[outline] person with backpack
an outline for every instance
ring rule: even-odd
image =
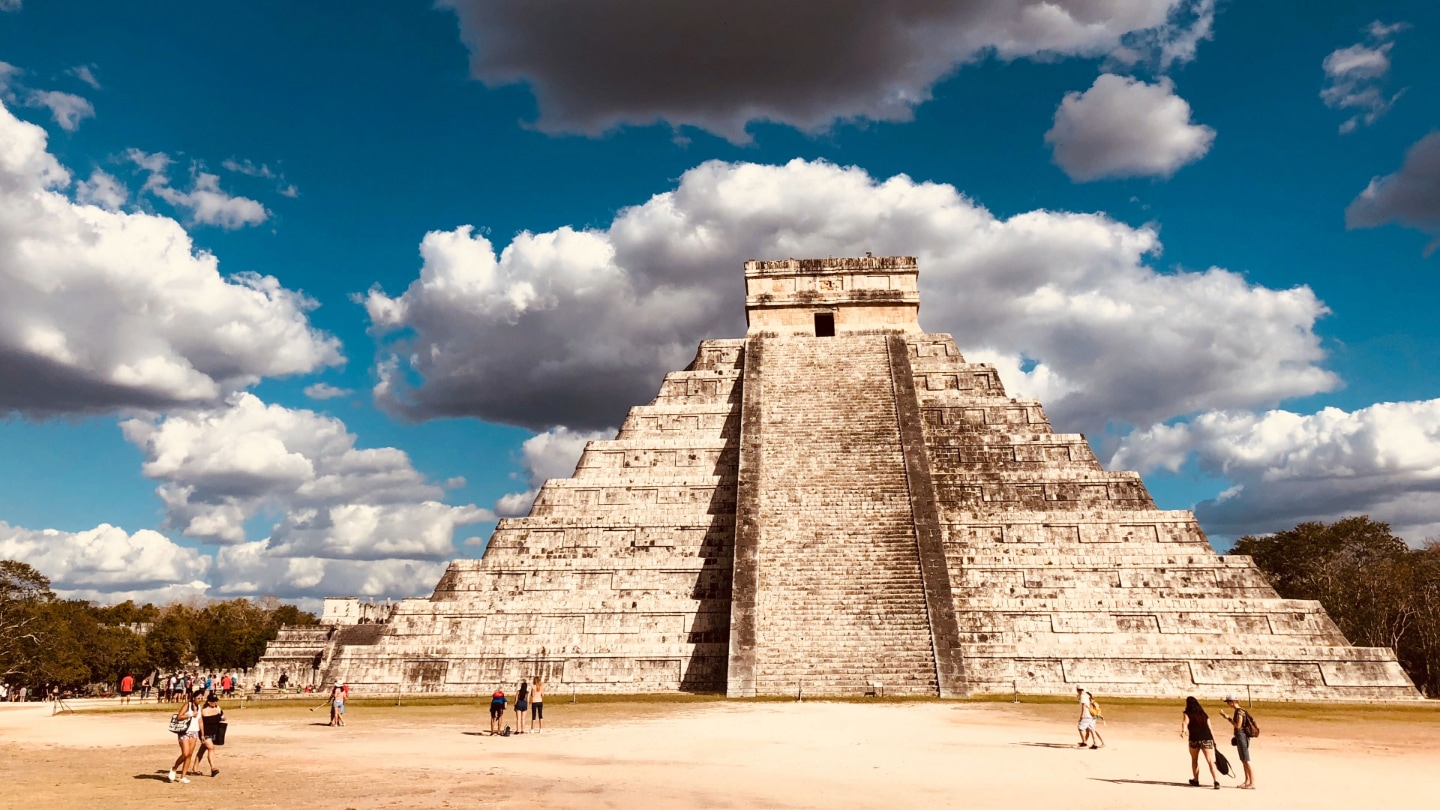
[[[1238,787],[1242,789],[1254,789],[1253,776],[1249,746],[1251,739],[1259,735],[1259,728],[1250,712],[1240,707],[1238,699],[1231,695],[1227,695],[1224,702],[1231,707],[1233,714],[1225,719],[1230,721],[1235,732],[1231,742],[1237,750],[1238,755],[1243,767],[1245,779]]]
[[[1087,693],[1089,700],[1089,706],[1093,724],[1090,731],[1092,740],[1091,749],[1104,748],[1105,743],[1099,731],[1099,727],[1105,722],[1102,710],[1100,704],[1095,699],[1092,693]]]
[[[1097,715],[1094,713],[1097,706],[1091,694],[1080,685],[1076,689],[1080,706],[1080,716],[1077,727],[1080,737],[1079,748],[1086,748],[1095,749],[1103,747],[1104,743],[1096,730]]]

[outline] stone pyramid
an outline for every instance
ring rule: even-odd
[[[1104,694],[1166,696],[1250,691],[1255,698],[1375,700],[1419,697],[1389,649],[1352,647],[1316,602],[1280,599],[1248,558],[1217,556],[1190,512],[1157,509],[1137,473],[1104,471],[1081,434],[1054,434],[1038,401],[1007,396],[993,366],[966,363],[950,336],[920,331],[916,259],[870,257],[746,263],[748,337],[703,341],[688,368],[667,375],[654,401],[632,409],[615,439],[589,443],[572,478],[546,482],[527,517],[500,521],[481,560],[454,560],[429,598],[404,600],[371,624],[356,624],[354,600],[327,600],[324,628],[284,630],[260,664],[265,682],[289,669],[292,682],[345,680],[359,693],[482,693],[539,674],[559,693],[726,692],[729,696],[894,694],[950,697],[1008,692],[1073,694],[1076,683]]]

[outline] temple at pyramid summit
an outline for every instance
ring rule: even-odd
[[[431,595],[382,606],[346,599],[326,600],[321,627],[283,629],[260,663],[258,678],[268,684],[287,672],[290,684],[346,682],[356,694],[481,693],[539,675],[554,693],[715,692],[732,696],[885,694],[960,697],[987,693],[1072,694],[1077,684],[1102,694],[1148,696],[1249,694],[1258,699],[1404,700],[1420,698],[1390,650],[1351,646],[1317,602],[1280,599],[1248,557],[1217,556],[1190,511],[1158,510],[1137,473],[1103,470],[1083,436],[1053,432],[1039,401],[1008,396],[993,366],[967,362],[949,335],[923,332],[914,257],[748,261],[745,266],[747,333],[743,339],[704,340],[689,367],[667,374],[652,402],[632,408],[614,440],[589,442],[571,478],[545,482],[527,517],[500,520],[481,559],[453,560]]]

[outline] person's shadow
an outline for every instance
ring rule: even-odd
[[[1067,744],[1043,742],[1018,742],[1012,744],[1024,746],[1071,750],[1078,750],[1082,747],[1077,744]]]
[[[1133,784],[1159,786],[1168,786],[1190,788],[1196,787],[1185,782],[1178,782],[1154,780],[1122,779],[1108,779],[1096,777],[1089,777],[1093,781],[1101,781],[1116,784]]]
[[[162,770],[151,773],[137,774],[132,778],[136,780],[152,780],[164,782],[168,782],[168,770]]]

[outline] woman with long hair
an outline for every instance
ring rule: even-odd
[[[218,704],[218,698],[212,693],[207,698],[203,707],[200,712],[203,727],[196,758],[197,767],[202,757],[206,760],[210,767],[210,774],[212,778],[218,775],[219,770],[215,766],[213,757],[221,724],[226,723],[223,709]]]
[[[542,682],[539,676],[534,676],[530,697],[531,717],[531,731],[536,734],[543,730],[543,710],[544,690]]]
[[[191,770],[201,734],[202,724],[197,693],[186,694],[184,704],[177,714],[179,719],[187,721],[185,731],[177,733],[180,750],[180,755],[173,764],[168,774],[168,781],[172,783],[177,782],[188,784],[187,772]],[[177,780],[176,768],[181,772]]]
[[[518,686],[517,697],[514,705],[516,728],[516,734],[525,734],[525,723],[529,709],[529,684],[522,678]]]
[[[1192,777],[1189,781],[1190,785],[1199,787],[1199,773],[1198,764],[1199,756],[1203,754],[1212,776],[1214,789],[1221,789],[1212,753],[1215,749],[1215,740],[1209,725],[1208,716],[1194,696],[1187,696],[1182,717],[1181,737],[1187,737],[1192,768]]]

